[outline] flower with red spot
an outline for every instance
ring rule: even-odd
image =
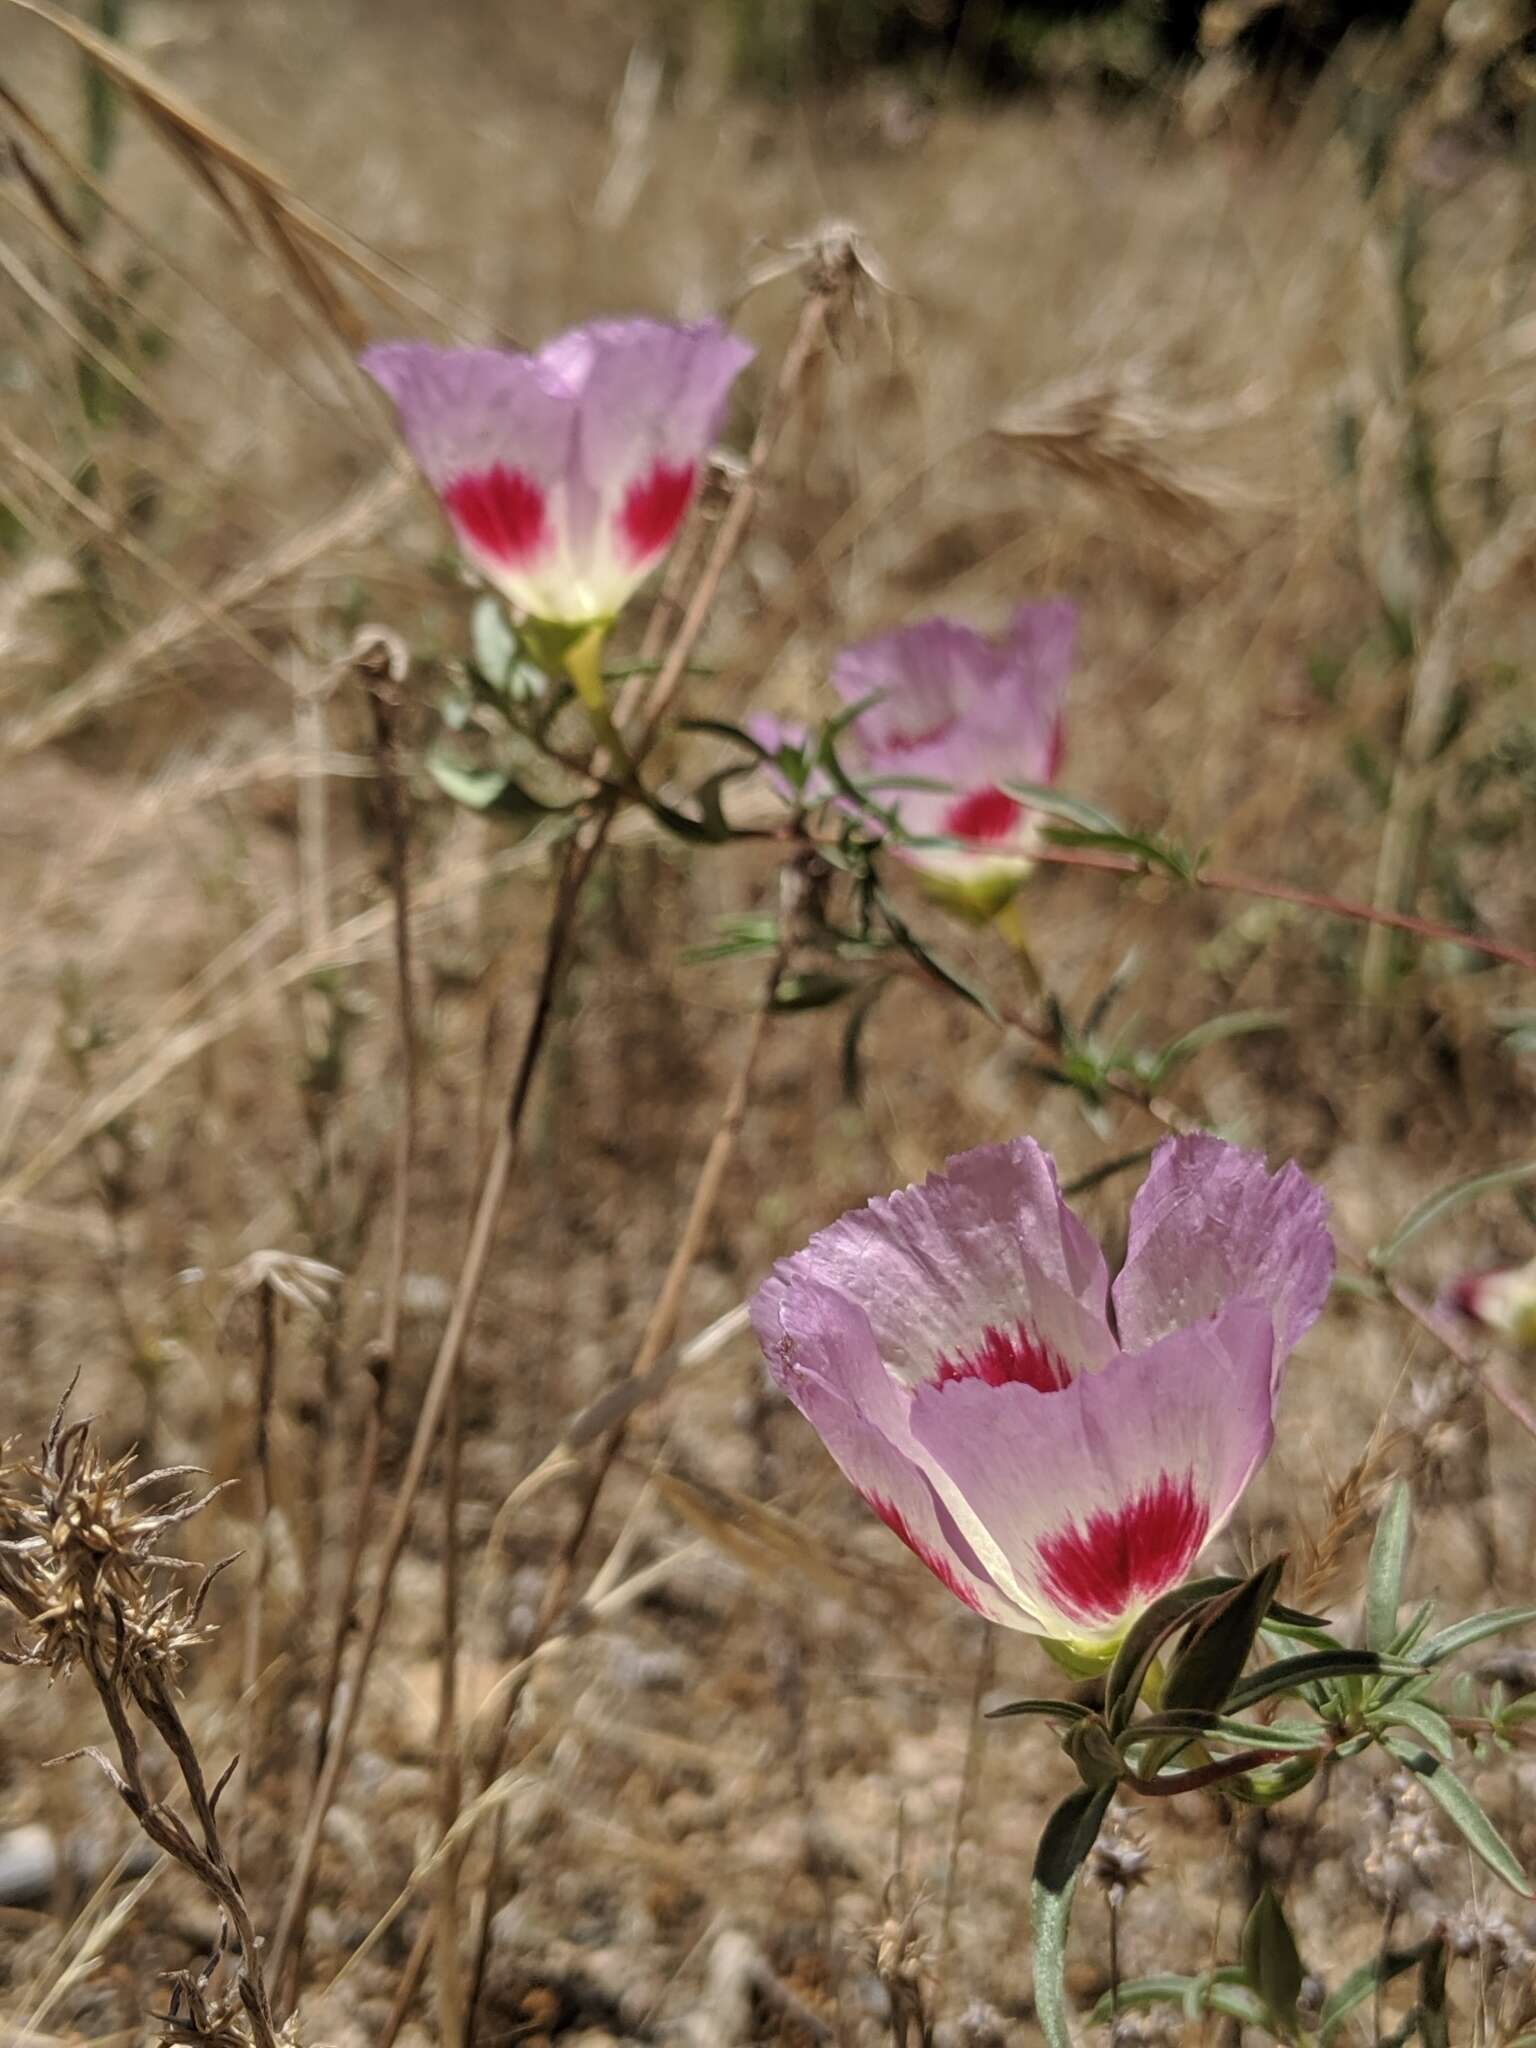
[[[667,551],[683,520],[732,384],[754,352],[715,321],[681,326],[633,320],[595,323],[563,335],[536,353],[407,343],[372,347],[360,360],[395,402],[408,446],[444,505],[466,559],[513,604],[537,621],[581,626],[611,619]]]
[[[967,1152],[926,1181],[846,1215],[777,1267],[753,1301],[753,1321],[774,1380],[812,1424],[859,1493],[945,1584],[983,1616],[1095,1655],[1107,1654],[1142,1607],[1179,1581],[1226,1522],[1270,1446],[1282,1364],[1324,1306],[1334,1264],[1325,1197],[1292,1164],[1272,1176],[1261,1156],[1205,1135],[1163,1143],[1131,1210],[1128,1257],[1112,1288],[1101,1249],[1062,1200],[1053,1163],[1029,1138]]]
[[[1054,782],[1062,753],[1062,702],[1076,644],[1076,610],[1069,602],[1058,600],[1022,606],[1000,643],[946,619],[931,619],[845,649],[833,671],[833,684],[848,705],[866,704],[850,728],[850,767],[874,800],[895,814],[904,833],[917,842],[902,850],[942,892],[983,910],[1000,908],[1028,872],[1041,819],[1005,786]]]

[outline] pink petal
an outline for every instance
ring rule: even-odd
[[[1061,705],[1075,646],[1076,612],[1065,600],[1021,607],[1001,643],[945,619],[931,619],[845,649],[834,668],[833,685],[849,705],[877,697],[853,722],[848,762],[915,839],[957,839],[971,843],[966,849],[914,846],[904,857],[941,875],[961,880],[983,860],[1017,859],[1021,872],[1028,860],[1032,815],[1002,786],[1012,781],[1043,784],[1053,779],[1061,759]],[[932,790],[899,787],[915,779],[939,785]]]
[[[616,513],[630,490],[647,486],[658,465],[675,472],[696,469],[719,428],[730,388],[755,352],[715,321],[680,326],[641,320],[595,323],[564,339],[567,347],[578,343],[588,357],[579,392],[581,472],[594,494]]]
[[[372,347],[361,358],[362,366],[397,404],[404,439],[428,480],[441,495],[463,477],[486,477],[500,466],[545,495],[564,477],[574,441],[575,417],[569,394],[534,358],[505,350],[443,347],[405,342]]]
[[[1184,1576],[1197,1553],[1224,1524],[1273,1440],[1272,1336],[1267,1309],[1252,1301],[1229,1306],[1222,1314],[1045,1395],[1020,1384],[992,1388],[978,1381],[920,1387],[911,1402],[910,1431],[933,1483],[983,1567],[1004,1593],[1039,1618],[1044,1632],[1079,1639],[1112,1638],[1141,1607]]]
[[[759,1291],[752,1305],[753,1322],[773,1379],[821,1436],[830,1454],[865,1501],[950,1590],[976,1611],[1011,1627],[1030,1627],[1030,1619],[1004,1597],[984,1571],[913,1454],[906,1427],[907,1399],[880,1362],[867,1317],[854,1302],[813,1280],[788,1271],[788,1261]]]
[[[880,700],[861,714],[856,724],[860,743],[871,759],[904,755],[942,739],[951,731],[963,707],[995,662],[996,650],[982,635],[948,620],[935,618],[875,637],[845,649],[833,667],[832,684],[848,706],[877,695]]]
[[[519,605],[536,616],[574,623],[615,614],[677,534],[731,384],[753,352],[713,321],[687,327],[632,321],[596,323],[561,336],[537,354],[405,344],[369,349],[364,367],[396,401],[407,445],[449,510],[467,555]]]
[[[1204,1134],[1167,1140],[1159,1146],[1132,1207],[1127,1257],[1112,1294],[1121,1343],[1136,1349],[1240,1300],[1260,1300],[1270,1312],[1274,1329],[1276,1373],[1327,1302],[1335,1252],[1327,1225],[1328,1199],[1293,1163],[1271,1176],[1264,1157]]]
[[[775,1270],[786,1285],[808,1280],[835,1289],[865,1311],[879,1357],[896,1380],[910,1387],[943,1378],[1011,1376],[1026,1385],[1061,1384],[1083,1369],[1103,1365],[1115,1352],[1105,1315],[1107,1274],[1100,1248],[1061,1199],[1053,1163],[1030,1138],[977,1149],[949,1161],[943,1173],[844,1216]]]

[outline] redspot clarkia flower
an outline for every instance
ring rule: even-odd
[[[590,324],[563,335],[536,353],[404,343],[371,347],[361,364],[396,403],[405,440],[449,516],[464,556],[508,600],[535,620],[568,627],[610,620],[662,558],[681,526],[732,383],[755,352],[715,321],[679,326],[637,319]]]
[[[1131,1211],[1128,1257],[1111,1290],[1101,1249],[1062,1200],[1053,1161],[1029,1138],[965,1152],[924,1182],[846,1215],[777,1267],[753,1300],[753,1321],[773,1379],[812,1424],[863,1499],[944,1583],[979,1614],[1092,1657],[1106,1655],[1141,1609],[1180,1580],[1227,1520],[1270,1446],[1282,1363],[1323,1307],[1335,1263],[1324,1195],[1292,1164],[1271,1176],[1261,1155],[1196,1135],[1161,1144]]]
[[[962,844],[902,848],[941,893],[980,911],[1001,907],[1028,872],[1041,818],[1003,786],[1009,783],[1050,784],[1059,770],[1063,743],[1062,701],[1075,650],[1077,615],[1071,603],[1059,600],[1022,606],[999,642],[946,619],[933,619],[853,645],[840,655],[833,672],[834,687],[850,707],[875,697],[850,728],[850,771],[878,802],[895,812],[904,831],[918,839],[947,838]],[[937,789],[900,788],[908,779],[942,785]]]
[[[1451,1301],[1462,1313],[1512,1341],[1519,1348],[1536,1350],[1536,1258],[1520,1267],[1489,1270],[1465,1275],[1456,1281],[1451,1290]]]

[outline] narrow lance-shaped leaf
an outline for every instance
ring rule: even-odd
[[[1490,1637],[1512,1629],[1536,1623],[1536,1607],[1510,1607],[1475,1616],[1449,1626],[1424,1642],[1411,1654],[1413,1662],[1427,1668],[1439,1664],[1458,1652]]]
[[[1289,1021],[1288,1012],[1256,1009],[1229,1013],[1211,1018],[1169,1041],[1142,1066],[1142,1078],[1151,1086],[1159,1085],[1179,1065],[1210,1045],[1239,1037],[1283,1030]]]
[[[1358,2007],[1374,1997],[1379,1986],[1383,1986],[1421,1962],[1427,1945],[1417,1945],[1407,1950],[1382,1952],[1350,1973],[1329,1997],[1323,2007],[1319,2027],[1319,2048],[1329,2048],[1350,2016]]]
[[[1366,1632],[1369,1648],[1384,1651],[1389,1650],[1396,1636],[1410,1528],[1411,1494],[1406,1481],[1398,1480],[1378,1521],[1369,1559],[1366,1598]]]
[[[1112,1734],[1121,1733],[1129,1724],[1149,1672],[1162,1645],[1194,1611],[1232,1589],[1229,1581],[1206,1577],[1174,1588],[1151,1603],[1128,1629],[1107,1675],[1105,1693],[1107,1722]]]
[[[1448,1945],[1443,1938],[1429,1945],[1420,1965],[1418,2023],[1422,2048],[1449,2048],[1450,2042],[1446,2001],[1446,1981],[1448,1961]]]
[[[1453,1762],[1456,1753],[1454,1735],[1449,1722],[1433,1708],[1422,1702],[1414,1700],[1397,1700],[1370,1716],[1373,1726],[1383,1727],[1399,1725],[1407,1729],[1444,1762]]]
[[[1304,1684],[1352,1676],[1377,1676],[1387,1667],[1376,1652],[1341,1649],[1308,1652],[1293,1658],[1283,1659],[1250,1675],[1233,1687],[1226,1703],[1229,1714],[1240,1714],[1263,1699],[1296,1690]]]
[[[1385,1270],[1418,1235],[1478,1197],[1536,1179],[1536,1160],[1466,1177],[1434,1193],[1415,1208],[1392,1235],[1369,1253],[1369,1262],[1379,1270]]]
[[[1067,1796],[1048,1818],[1037,1848],[1034,1869],[1034,1884],[1053,1894],[1062,1894],[1068,1889],[1095,1842],[1115,1789],[1113,1781],[1099,1785],[1082,1787]]]
[[[1252,1908],[1243,1931],[1241,1953],[1248,1986],[1257,1992],[1287,2034],[1294,2035],[1298,2028],[1297,2002],[1305,1975],[1304,1966],[1281,1905],[1273,1890],[1266,1884]]]
[[[1169,1672],[1162,1703],[1166,1712],[1188,1707],[1219,1711],[1242,1673],[1286,1562],[1282,1556],[1272,1561],[1202,1615]]]
[[[1442,1762],[1400,1737],[1387,1736],[1384,1746],[1417,1776],[1479,1857],[1509,1886],[1523,1897],[1532,1897],[1532,1889],[1519,1862],[1475,1797]]]
[[[992,1720],[1022,1716],[1038,1716],[1066,1721],[1079,1721],[1089,1719],[1089,1709],[1072,1701],[1044,1698],[1023,1698],[988,1710],[985,1717]]]
[[[1115,1790],[1113,1782],[1097,1787],[1084,1786],[1064,1799],[1048,1819],[1036,1852],[1031,1895],[1034,1942],[1035,2012],[1049,2048],[1074,2048],[1065,1983],[1066,1941],[1077,1874],[1094,1844]]]

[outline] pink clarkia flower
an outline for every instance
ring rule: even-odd
[[[1536,1350],[1536,1258],[1519,1267],[1488,1270],[1464,1275],[1454,1283],[1449,1295],[1453,1304],[1462,1313],[1508,1339],[1519,1348]]]
[[[924,1182],[846,1215],[776,1267],[753,1301],[753,1321],[774,1380],[812,1424],[857,1491],[936,1576],[982,1616],[1095,1655],[1113,1645],[1142,1607],[1179,1581],[1225,1524],[1272,1443],[1274,1407],[1284,1360],[1324,1306],[1334,1262],[1325,1197],[1292,1165],[1271,1176],[1261,1155],[1197,1135],[1161,1144],[1131,1210],[1128,1257],[1111,1290],[1101,1249],[1062,1200],[1053,1163],[1030,1138],[965,1152]]]
[[[755,352],[715,321],[679,326],[636,320],[592,323],[563,335],[535,354],[410,343],[374,346],[361,357],[363,367],[395,401],[407,445],[443,503],[465,556],[510,602],[537,620],[573,626],[611,619],[664,555],[681,526],[732,383]]]
[[[1005,789],[1006,783],[1050,784],[1059,770],[1063,741],[1062,702],[1075,651],[1077,610],[1070,602],[1057,600],[1022,606],[1000,642],[948,620],[933,619],[853,645],[839,657],[832,683],[849,706],[879,695],[848,733],[850,770],[915,838],[958,840],[959,846],[910,846],[904,854],[946,893],[957,893],[978,907],[1001,904],[1029,871],[1041,817]],[[942,785],[935,789],[901,788],[907,779]]]

